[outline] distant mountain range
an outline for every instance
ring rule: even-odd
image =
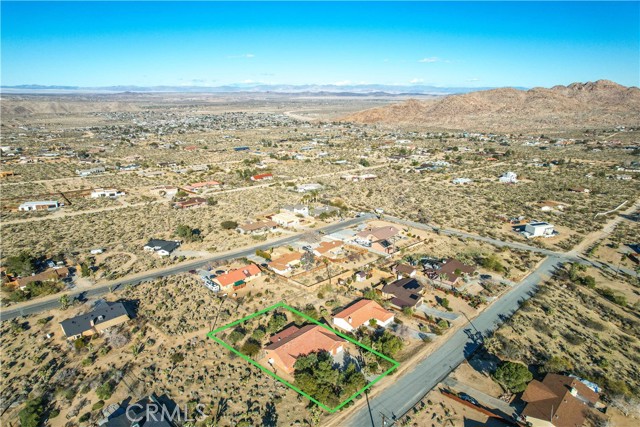
[[[402,124],[432,128],[489,131],[501,131],[592,128],[621,125],[640,127],[640,90],[636,87],[626,87],[607,80],[599,80],[595,82],[575,83],[565,86],[555,86],[551,88],[536,88],[525,90],[510,88],[503,88],[453,95],[429,101],[420,101],[412,99],[399,103],[358,112],[343,118],[343,120],[364,123],[378,123],[394,125]]]
[[[67,93],[71,92],[94,93],[114,93],[127,92],[150,93],[166,92],[191,93],[236,93],[240,92],[257,93],[284,93],[301,94],[352,95],[382,96],[387,95],[445,95],[465,93],[481,90],[492,89],[487,87],[480,88],[462,87],[441,87],[421,85],[384,85],[380,84],[360,85],[279,85],[257,84],[236,84],[212,87],[208,86],[136,86],[130,85],[95,87],[89,87],[54,85],[50,86],[32,84],[30,85],[0,86],[1,91],[7,93]]]

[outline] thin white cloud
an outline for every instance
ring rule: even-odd
[[[342,81],[334,82],[333,85],[339,86],[343,86],[352,84],[352,81],[348,80],[344,80]]]
[[[410,80],[409,83],[414,84],[423,83],[424,81],[424,79],[420,78],[414,78]]]
[[[468,82],[476,82],[480,80],[479,78],[471,78],[466,80]]]
[[[255,55],[251,53],[247,53],[245,54],[237,55],[227,56],[227,58],[235,58],[233,59],[242,58],[254,58],[255,56]]]
[[[418,62],[423,63],[431,63],[444,62],[448,62],[450,61],[437,57],[427,57],[419,60],[418,61]]]

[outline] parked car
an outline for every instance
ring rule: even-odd
[[[477,406],[479,404],[477,400],[465,393],[462,392],[458,394],[458,396],[459,398],[472,404]]]

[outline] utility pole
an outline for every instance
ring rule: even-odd
[[[461,314],[462,313],[469,323],[474,329],[478,335],[480,333],[471,320],[462,310]]]

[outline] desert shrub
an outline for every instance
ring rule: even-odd
[[[221,223],[221,227],[225,230],[231,230],[236,229],[238,225],[237,222],[233,221],[224,221]]]
[[[111,396],[113,392],[115,387],[111,381],[107,381],[107,382],[103,384],[96,389],[96,394],[100,400],[108,400]]]
[[[366,385],[367,381],[363,373],[359,372],[355,363],[351,363],[343,370],[333,368],[333,359],[329,353],[325,352],[314,353],[298,358],[294,366],[295,370],[294,375],[295,383],[300,389],[313,396],[321,402],[330,406],[335,406],[343,399],[351,395]]]
[[[580,318],[579,322],[584,326],[591,329],[598,331],[604,331],[607,329],[606,325],[600,322],[587,317],[582,317],[584,318]]]
[[[229,334],[228,339],[233,345],[243,339],[246,333],[242,328],[236,328]]]
[[[184,357],[183,353],[181,353],[177,352],[172,355],[170,359],[172,363],[176,364],[181,362],[184,361]]]
[[[320,317],[320,315],[315,307],[311,304],[307,304],[303,309],[299,310],[299,311],[307,316],[313,318],[311,319],[318,320]],[[300,318],[297,322],[305,323],[306,319],[305,319]]]
[[[270,319],[267,325],[267,332],[271,334],[280,330],[287,322],[287,318],[285,314],[281,313],[274,313]]]
[[[259,353],[261,348],[260,343],[259,343],[253,339],[250,338],[243,344],[240,350],[242,353],[250,357],[254,357],[255,356]]]
[[[546,372],[553,373],[568,371],[572,369],[572,365],[570,361],[562,357],[557,356],[553,356],[547,360],[543,366],[543,370]]]
[[[8,257],[4,263],[4,265],[8,272],[23,276],[28,276],[35,272],[36,258],[30,254],[23,251],[17,255]]]
[[[601,295],[612,302],[619,305],[623,306],[627,306],[627,301],[625,296],[620,294],[616,294],[614,290],[610,288],[600,288],[595,290]]]
[[[505,267],[502,264],[499,259],[495,254],[492,254],[486,257],[485,257],[480,260],[480,265],[485,268],[497,272],[502,273],[505,271]]]
[[[200,235],[199,231],[188,226],[183,224],[177,226],[177,228],[175,232],[176,236],[181,238],[187,242],[199,241],[202,237]]]
[[[263,250],[257,249],[255,253],[256,253],[256,255],[263,258],[268,261],[272,260],[271,259],[271,254],[268,252]]]
[[[264,337],[266,335],[266,331],[262,328],[258,328],[254,330],[252,334],[252,337],[258,341],[261,341]]]
[[[533,376],[526,366],[520,363],[510,362],[504,362],[499,366],[494,374],[494,379],[503,386],[514,393],[523,391],[527,385],[533,378]]]
[[[565,339],[571,344],[576,346],[578,345],[582,345],[585,341],[585,339],[577,334],[572,332],[566,332],[562,334]]]
[[[44,398],[41,396],[27,401],[24,408],[19,412],[19,416],[20,422],[21,427],[38,427],[41,423],[44,412],[45,407],[45,403]]]
[[[103,407],[105,402],[103,400],[99,400],[99,401],[93,404],[92,407],[92,411],[100,409]]]
[[[589,287],[587,288],[594,289],[596,285],[596,283],[595,278],[592,276],[585,276],[581,278],[580,281],[583,285]]]

